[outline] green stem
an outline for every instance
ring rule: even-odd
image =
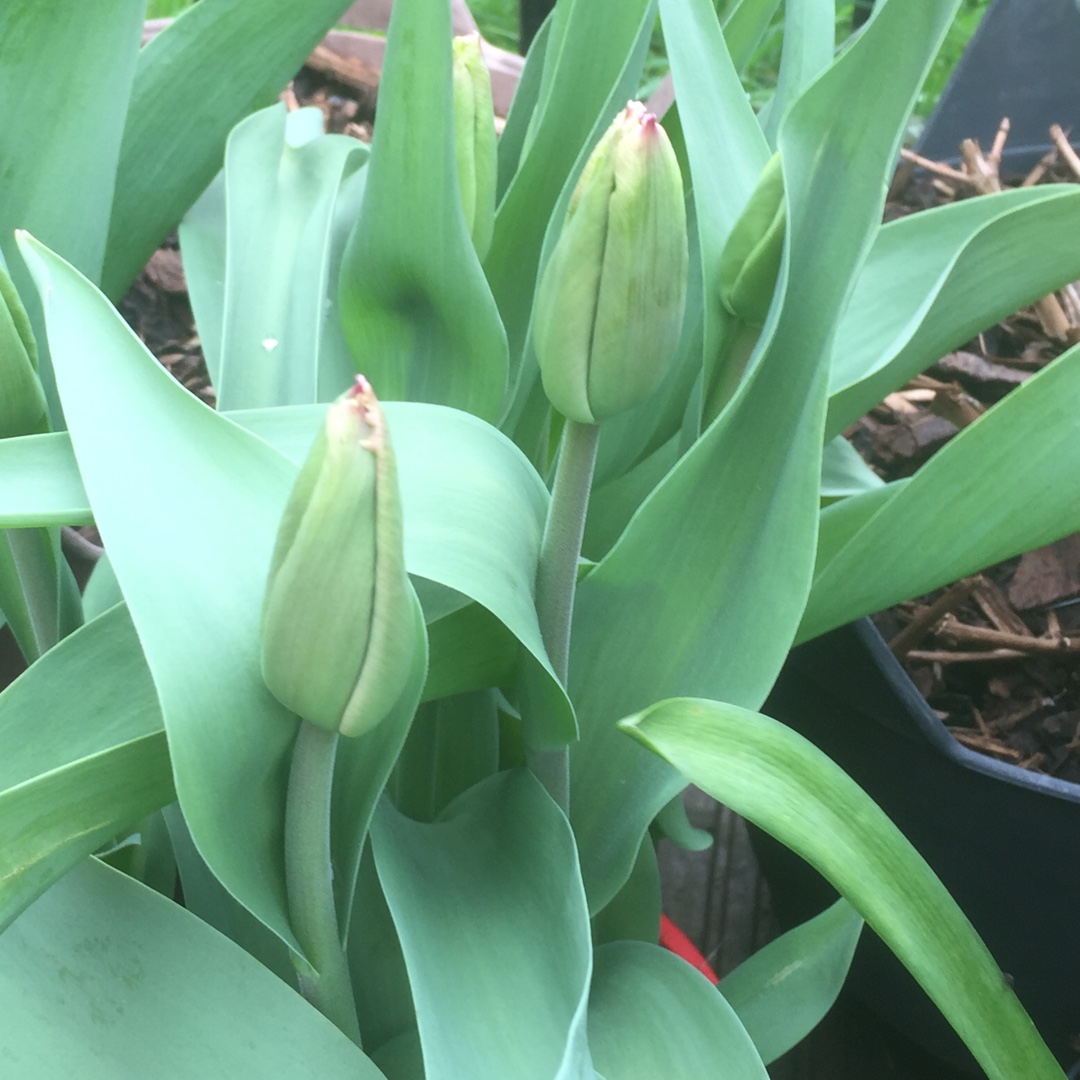
[[[568,420],[565,426],[548,517],[540,553],[536,589],[536,604],[542,637],[556,675],[565,687],[568,678],[570,635],[579,559],[600,431],[598,426]],[[528,749],[527,756],[529,766],[564,812],[569,808],[569,748],[563,747],[557,750]]]
[[[333,876],[330,852],[330,797],[338,734],[302,720],[293,750],[286,805],[285,840],[286,883],[290,918],[295,935],[316,975],[299,974],[300,993],[359,1046],[361,1041],[350,975],[340,936],[332,888]]]

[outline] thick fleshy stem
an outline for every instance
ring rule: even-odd
[[[536,587],[536,604],[542,637],[556,675],[565,687],[568,675],[571,625],[579,559],[600,431],[599,426],[566,420],[547,522],[541,548]],[[529,749],[527,757],[530,768],[564,812],[569,810],[569,747],[553,750]]]
[[[286,883],[290,922],[302,950],[317,974],[310,975],[299,969],[298,981],[302,995],[359,1046],[361,1041],[348,963],[342,947],[333,894],[333,876],[330,852],[330,797],[338,734],[302,719],[293,750],[286,805],[285,840]]]

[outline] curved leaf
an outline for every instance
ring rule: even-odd
[[[819,915],[785,933],[748,958],[720,982],[718,988],[736,1012],[764,1061],[768,1064],[800,1042],[828,1012],[843,986],[864,921],[845,899],[840,899]]]
[[[467,230],[457,180],[452,126],[451,31],[449,5],[422,0],[398,0],[393,9],[379,94],[379,112],[362,208],[343,257],[339,283],[342,326],[356,367],[369,378],[382,400],[426,401],[452,405],[494,421],[500,413],[507,385],[507,345],[502,323]]]
[[[150,355],[103,296],[65,262],[28,237],[21,244],[45,302],[50,345],[79,470],[152,673],[168,734],[177,794],[199,853],[234,896],[289,944],[295,946],[286,915],[282,831],[287,758],[296,731],[296,718],[271,696],[261,677],[258,646],[263,592],[273,543],[295,471],[279,453],[188,394]]]
[[[896,494],[868,505],[871,514],[844,544],[818,568],[799,634],[802,641],[861,616],[922,594],[1009,557],[1040,546],[1080,529],[1080,441],[1076,437],[1075,403],[1080,393],[1080,347],[1074,347],[1019,387],[953,439],[902,486],[890,485],[882,491]]]
[[[291,0],[213,0],[193,5],[137,53],[138,66],[123,135],[111,214],[106,214],[110,232],[101,288],[112,298],[121,295],[160,242],[176,225],[221,167],[227,136],[236,123],[247,114],[272,102],[342,13],[342,0],[315,0],[298,6]]]
[[[871,250],[839,327],[834,353],[827,432],[834,435],[944,354],[995,322],[1080,276],[1080,192],[1068,184],[1008,191],[956,203],[909,216],[882,227]],[[1039,252],[1039,258],[1016,259],[1020,248]]]
[[[210,355],[216,358],[213,377],[219,409],[310,403],[322,399],[320,385],[330,385],[332,397],[348,388],[354,369],[337,325],[336,290],[330,279],[333,248],[344,246],[345,232],[335,239],[333,227],[343,201],[347,219],[355,220],[363,190],[363,176],[359,171],[369,156],[363,142],[342,135],[323,135],[323,113],[313,108],[288,114],[281,103],[244,119],[230,135],[225,158],[225,201],[222,227],[226,229],[224,290],[221,296],[220,341],[203,340]],[[185,258],[185,272],[198,294],[212,290],[218,269],[205,241],[194,245],[194,259]]]
[[[175,798],[160,710],[139,642],[125,608],[117,607],[58,644],[0,694],[0,928],[7,926],[25,907],[68,870],[115,835]]]
[[[434,825],[409,821],[384,800],[372,824],[371,841],[379,876],[397,929],[408,968],[428,1080],[492,1080],[590,1076],[586,1060],[564,1060],[569,1047],[576,1047],[583,1028],[591,964],[588,919],[572,833],[566,819],[528,771],[515,770],[494,775],[457,799]]]
[[[362,1052],[298,994],[238,947],[174,903],[96,860],[88,860],[65,877],[21,916],[0,939],[0,1007],[6,1020],[0,1033],[0,1058],[21,1077],[47,1079],[66,1075],[92,1080],[169,1075],[183,1077],[217,1075],[236,1080],[262,1080],[269,1075],[287,1080],[308,1080],[317,1062],[317,1074],[326,1080],[383,1080],[383,1075]]]
[[[596,948],[593,981],[589,999],[588,1034],[596,1068],[608,1080],[694,1080],[723,1074],[724,1080],[767,1080],[766,1069],[734,1011],[704,976],[687,963],[658,946],[622,940]]]
[[[697,699],[677,699],[661,703],[621,722],[622,728],[671,762],[692,782],[776,838],[814,865],[848,900],[908,968],[958,1032],[992,1079],[1062,1080],[1058,1066],[976,932],[926,863],[870,798],[824,754],[783,724],[737,706]]]

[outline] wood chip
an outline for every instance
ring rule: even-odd
[[[1008,588],[1008,599],[1017,610],[1026,611],[1042,607],[1080,594],[1080,533],[1076,533],[1049,545],[1024,554]]]

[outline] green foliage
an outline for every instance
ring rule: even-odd
[[[499,152],[498,206],[491,248],[481,264],[464,221],[454,149],[449,9],[444,0],[396,0],[373,148],[321,134],[315,114],[258,110],[339,10],[275,0],[258,44],[239,58],[219,95],[207,89],[228,41],[254,17],[250,0],[204,0],[140,53],[134,7],[74,27],[62,45],[76,75],[110,96],[64,118],[83,173],[78,191],[29,120],[0,136],[5,230],[30,227],[3,250],[34,334],[54,430],[0,438],[0,603],[33,663],[0,698],[0,919],[0,1054],[28,1077],[147,1075],[149,1053],[166,1053],[181,1075],[340,1075],[407,1080],[514,1075],[573,1080],[700,1077],[722,1060],[731,1076],[754,1078],[812,1027],[836,999],[864,917],[920,980],[994,1080],[1062,1075],[965,918],[914,850],[851,780],[808,744],[758,712],[794,640],[1076,528],[1075,350],[1046,368],[902,485],[877,484],[836,435],[857,411],[1011,308],[1080,276],[1080,204],[1074,191],[1013,192],[881,227],[882,194],[917,93],[961,0],[882,0],[867,30],[834,57],[835,11],[818,0],[789,0],[775,97],[755,114],[740,75],[769,36],[775,0],[740,0],[718,18],[712,0],[562,0],[529,59]],[[419,605],[405,685],[379,722],[355,737],[297,738],[313,726],[275,699],[260,672],[261,616],[277,527],[313,437],[357,369],[379,393],[396,460],[402,528],[380,533],[378,548],[405,562]],[[660,14],[678,103],[667,120],[687,213],[658,208],[665,228],[686,232],[691,264],[683,323],[654,396],[598,428],[557,416],[543,395],[531,330],[538,281],[557,247],[572,193],[595,145],[642,81]],[[692,780],[820,866],[846,899],[760,953],[716,987],[657,945],[659,893],[651,823],[698,843],[674,801]],[[222,410],[211,410],[167,376],[107,300],[187,207],[180,231],[186,274]],[[97,524],[109,552],[82,605],[57,554],[60,525]],[[775,153],[762,226],[729,242]],[[738,304],[723,305],[724,253],[738,250]],[[20,42],[46,36],[27,5]],[[23,326],[16,358],[24,383],[32,350]],[[0,75],[4,100],[18,100],[19,83]],[[187,912],[167,895],[178,871]],[[740,273],[762,243],[761,272]],[[1032,257],[1009,258],[1021,236]]]

